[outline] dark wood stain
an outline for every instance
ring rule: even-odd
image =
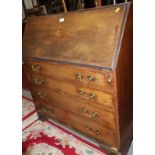
[[[120,136],[120,146],[123,148],[124,145],[131,139],[132,135],[132,128],[133,112],[132,114],[133,106],[133,37],[133,20],[132,22],[133,16],[132,18],[133,14],[132,5],[129,9],[127,21],[126,23],[123,37],[119,54],[118,63],[116,69],[116,75],[118,100],[118,110],[119,116]]]
[[[123,21],[123,17],[126,9],[126,5],[117,6],[121,9],[117,12],[115,12],[118,7],[111,7],[108,9],[96,9],[89,11],[80,12],[69,14],[51,16],[32,18],[29,19],[26,26],[27,31],[25,31],[24,40],[23,44],[24,56],[41,58],[45,58],[51,60],[63,61],[67,61],[72,63],[85,64],[91,65],[111,68],[112,62],[114,57],[114,53],[117,45],[116,41],[119,40],[119,33],[121,29],[121,25]],[[61,24],[58,19],[63,18],[66,20]]]

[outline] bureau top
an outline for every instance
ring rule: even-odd
[[[93,9],[84,11],[73,12],[64,14],[53,15],[33,17],[29,18],[26,25],[24,34],[23,43],[23,57],[40,58],[46,60],[52,60],[71,63],[99,67],[112,68],[116,60],[119,48],[121,42],[121,38],[124,27],[124,23],[126,18],[127,11],[129,4],[123,4],[109,7],[105,7],[97,9]]]

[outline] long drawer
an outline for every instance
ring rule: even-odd
[[[48,115],[53,118],[70,126],[71,127],[84,133],[102,142],[104,142],[110,145],[115,146],[116,146],[117,142],[116,141],[116,133],[115,133],[108,129],[103,127],[96,123],[88,120],[88,119],[83,118],[68,112],[59,108],[53,107],[55,106],[51,106],[43,105],[45,106],[39,105],[38,104],[37,109],[38,111],[43,113],[44,114]]]
[[[95,106],[83,101],[83,100],[77,98],[61,93],[63,92],[58,93],[60,92],[51,91],[53,92],[48,91],[48,92],[46,91],[47,96],[45,98],[41,99],[40,99],[36,93],[39,90],[39,93],[41,89],[37,89],[32,88],[32,94],[35,101],[35,103],[40,103],[44,105],[48,104],[49,105],[54,105],[58,107],[62,108],[79,116],[86,118],[95,122],[97,121],[100,124],[110,129],[114,130],[116,129],[115,118],[115,113],[111,112],[110,112],[102,107]]]
[[[90,102],[97,103],[95,104],[100,104],[110,109],[114,109],[114,103],[115,99],[114,95],[106,92],[104,92],[97,90],[92,89],[83,87],[81,86],[66,82],[45,77],[41,76],[28,75],[29,78],[28,78],[31,83],[35,86],[38,86],[46,88],[46,87],[50,88],[55,91],[63,92],[77,97],[87,101]],[[38,82],[39,84],[36,84],[36,80]],[[43,93],[45,92],[41,92],[39,93]]]
[[[79,85],[83,85],[83,86],[92,88],[100,90],[104,90],[108,92],[115,92],[115,79],[113,73],[109,71],[102,71],[90,68],[87,68],[81,67],[65,64],[60,64],[48,63],[40,61],[37,61],[25,60],[25,68],[26,72],[37,73],[52,77],[53,78],[61,80],[65,80],[69,82],[76,83]]]

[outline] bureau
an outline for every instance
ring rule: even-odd
[[[33,99],[35,103],[38,112],[51,117],[56,120],[65,124],[95,139],[108,151],[119,153],[125,155],[130,143],[132,139],[132,106],[133,102],[132,81],[132,72],[133,68],[132,61],[132,36],[132,3],[124,3],[124,4],[100,8],[62,14],[44,16],[32,17],[28,18],[24,33],[23,44],[23,49],[24,71],[28,79]]]

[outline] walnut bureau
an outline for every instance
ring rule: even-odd
[[[26,24],[23,41],[23,50],[24,70],[29,81],[32,95],[38,112],[44,115],[48,115],[54,119],[67,125],[97,140],[107,151],[119,153],[125,155],[132,138],[132,106],[133,102],[132,83],[132,32],[132,3],[124,3],[124,4],[69,13],[63,14],[33,17],[29,17]]]

